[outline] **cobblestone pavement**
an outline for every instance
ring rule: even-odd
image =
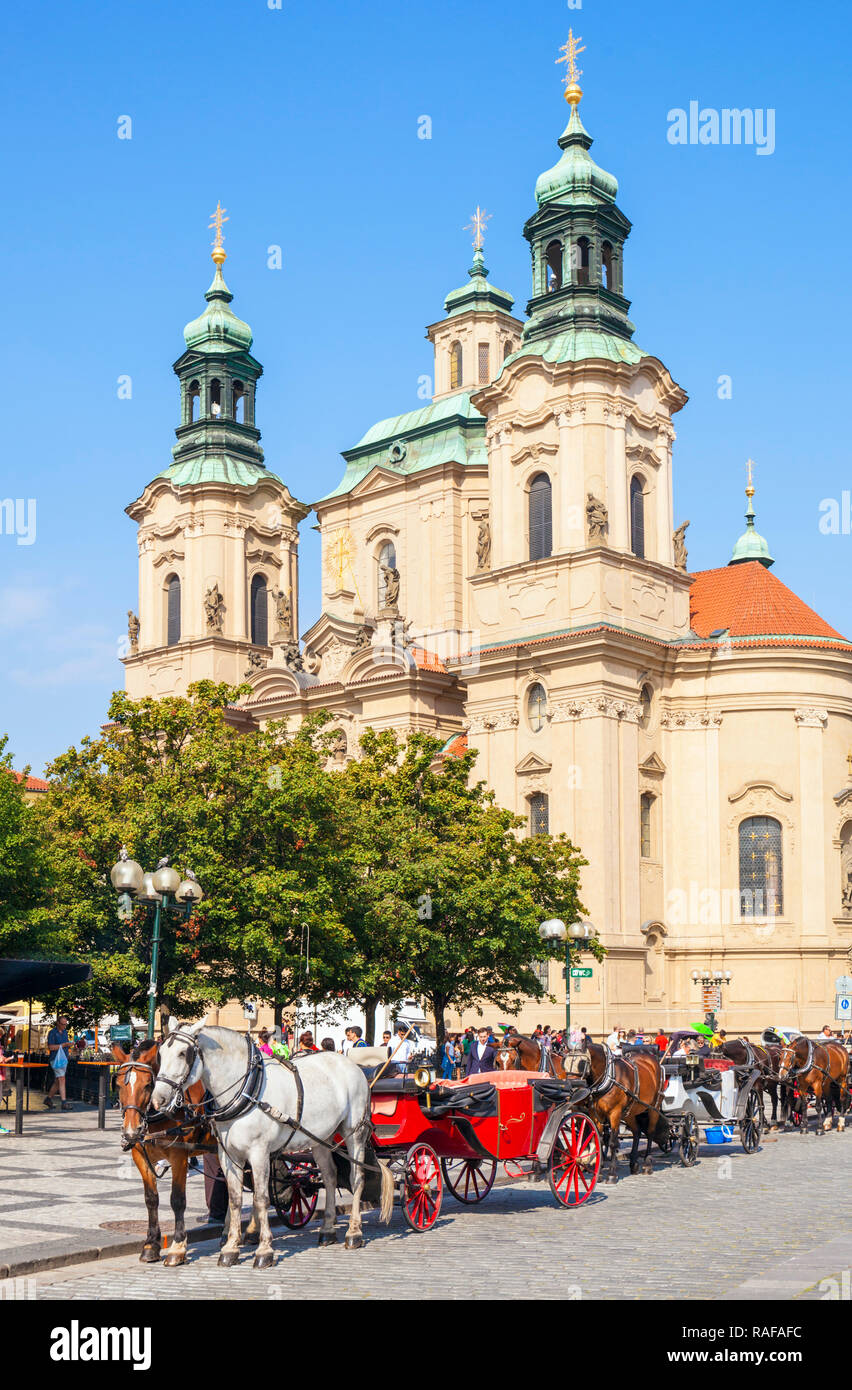
[[[614,1187],[600,1185],[591,1201],[575,1212],[556,1208],[546,1182],[495,1188],[481,1207],[463,1207],[447,1196],[436,1227],[421,1236],[408,1230],[397,1207],[390,1226],[382,1227],[375,1212],[365,1218],[366,1245],[359,1253],[316,1246],[317,1229],[275,1235],[276,1266],[264,1272],[251,1269],[252,1251],[246,1250],[239,1265],[227,1271],[217,1268],[217,1245],[209,1241],[193,1246],[188,1266],[175,1270],[141,1265],[132,1255],[35,1275],[37,1299],[93,1299],[120,1296],[131,1299],[382,1298],[491,1298],[495,1275],[521,1270],[530,1277],[513,1283],[513,1297],[596,1299],[775,1299],[827,1297],[819,1282],[834,1276],[840,1297],[850,1298],[848,1272],[852,1266],[852,1215],[847,1198],[852,1178],[852,1131],[818,1138],[791,1134],[767,1141],[756,1155],[746,1156],[736,1144],[721,1151],[702,1146],[700,1164],[689,1170],[661,1157],[652,1176],[625,1177]]]

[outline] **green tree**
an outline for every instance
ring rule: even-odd
[[[12,756],[7,750],[8,736],[0,736],[0,954],[24,956],[31,953],[40,943],[34,941],[30,929],[30,913],[47,895],[49,888],[49,864],[35,809],[26,802],[23,791],[29,768],[25,768],[19,782],[12,768]]]

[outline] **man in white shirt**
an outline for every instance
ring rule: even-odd
[[[417,1043],[409,1031],[409,1027],[403,1020],[397,1024],[396,1037],[390,1044],[390,1052],[393,1063],[402,1069],[407,1070],[408,1063],[417,1050]]]
[[[613,1053],[617,1055],[621,1055],[620,1038],[621,1029],[620,1025],[616,1025],[606,1039],[606,1044]]]

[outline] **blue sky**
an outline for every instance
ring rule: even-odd
[[[819,503],[852,487],[846,432],[849,310],[848,7],[828,0],[813,21],[793,2],[686,4],[545,0],[534,7],[474,0],[267,5],[267,0],[46,1],[4,9],[2,20],[4,419],[0,498],[37,499],[35,543],[0,534],[0,732],[7,731],[18,765],[43,763],[103,721],[110,690],[124,683],[117,647],[138,592],[135,528],[122,510],[170,460],[179,401],[171,365],[183,349],[182,326],[200,311],[210,274],[208,218],[219,197],[228,211],[226,276],[265,368],[257,404],[267,462],[308,503],[338,483],[341,457],[376,419],[417,407],[417,377],[432,370],[424,326],[440,317],[444,295],[464,281],[471,250],[464,227],[478,202],[492,214],[485,251],[493,282],[513,293],[521,315],[529,293],[529,250],[521,235],[538,173],[553,164],[566,114],[555,59],[571,25],[584,38],[582,119],[595,140],[593,156],[619,179],[619,205],[633,223],[624,269],[638,344],[663,360],[691,400],[675,421],[675,520],[690,518],[690,570],[725,563],[742,526],[745,458],[757,460],[757,521],[776,558],[775,573],[844,633],[851,633],[847,580],[852,536],[821,534]],[[703,107],[774,108],[776,152],[762,157],[751,147],[669,144],[667,112],[695,101]],[[319,612],[319,542],[308,521],[302,525],[301,628]],[[282,270],[267,268],[267,247],[282,246]],[[132,400],[118,400],[118,376],[132,377]],[[432,140],[417,139],[419,116],[432,117]],[[117,139],[119,116],[131,116],[132,140]],[[732,378],[731,400],[716,395],[721,374]]]

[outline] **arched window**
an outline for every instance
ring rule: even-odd
[[[590,281],[590,243],[588,237],[582,236],[577,239],[576,246],[576,253],[573,258],[575,266],[575,283],[579,285],[588,285]]]
[[[544,474],[538,474],[532,480],[529,491],[529,558],[534,561],[550,556],[552,552],[552,495],[550,478]]]
[[[739,828],[739,876],[740,908],[742,917],[782,916],[783,911],[783,881],[782,832],[780,822],[768,816],[755,816],[742,821]]]
[[[395,545],[391,541],[386,541],[380,547],[377,558],[377,585],[378,607],[382,608],[386,605],[387,597],[388,576],[384,572],[384,567],[390,570],[397,569]]]
[[[640,854],[642,858],[649,859],[653,857],[652,825],[652,811],[654,799],[653,795],[649,793],[643,793],[640,798]]]
[[[490,355],[488,343],[478,343],[478,384],[490,384]]]
[[[535,836],[543,834],[549,834],[549,799],[547,794],[538,792],[529,797],[529,814],[530,836]]]
[[[640,476],[634,475],[630,484],[630,540],[632,553],[639,558],[645,558],[644,500],[643,489],[643,482]]]
[[[562,289],[563,279],[563,250],[560,241],[553,241],[547,247],[545,253],[545,287],[548,294]]]
[[[511,341],[507,339],[504,343],[503,348],[503,359],[504,361],[513,353],[513,345]]]
[[[610,290],[614,289],[613,274],[613,251],[612,244],[608,241],[604,241],[602,245],[601,260],[602,258],[602,282],[605,288]]]
[[[171,646],[179,643],[181,638],[181,583],[178,575],[171,575],[167,581],[166,587],[167,599],[167,645]]]
[[[642,729],[647,729],[650,724],[652,715],[653,689],[649,684],[644,684],[640,692],[639,701],[640,709],[639,724]]]
[[[210,382],[210,414],[217,419],[222,413],[221,394],[221,384],[219,380],[215,378]]]
[[[267,585],[265,576],[257,573],[251,580],[250,602],[251,624],[251,640],[254,645],[268,646],[268,610]]]
[[[245,423],[245,395],[243,383],[236,380],[233,384],[233,417],[236,422],[241,423]]]
[[[531,730],[537,733],[544,727],[546,721],[547,707],[547,697],[544,687],[539,683],[535,683],[530,689],[527,696],[527,714]]]
[[[450,389],[453,390],[460,388],[463,380],[463,366],[462,347],[460,342],[457,341],[452,344],[450,351]]]
[[[194,422],[198,420],[200,416],[200,384],[198,380],[193,380],[190,384],[188,389],[189,397],[189,422]]]

